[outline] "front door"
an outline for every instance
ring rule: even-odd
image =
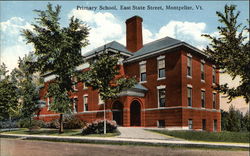
[[[139,102],[137,101],[133,101],[130,106],[130,125],[133,126],[141,126],[141,107]]]

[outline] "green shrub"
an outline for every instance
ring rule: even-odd
[[[91,123],[87,123],[84,127],[82,131],[83,136],[84,135],[93,134],[103,134],[104,132],[104,120],[97,120]],[[115,132],[116,128],[117,130],[117,125],[115,121],[106,120],[106,131],[107,133],[111,133]]]
[[[64,121],[64,128],[67,129],[79,129],[84,127],[86,123],[80,119],[75,116],[65,116]]]
[[[79,129],[84,127],[85,126],[85,122],[75,116],[71,115],[66,115],[64,118],[63,125],[65,130],[66,129]],[[47,127],[45,128],[57,128],[57,130],[60,126],[59,119],[55,119],[47,123]]]
[[[18,123],[19,127],[24,128],[28,128],[37,127],[42,128],[40,127],[45,127],[46,123],[44,121],[40,120],[36,120],[32,119],[30,124],[30,119],[28,118],[24,118],[26,119],[20,119]]]

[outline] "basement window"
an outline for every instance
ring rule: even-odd
[[[157,125],[158,128],[165,128],[165,120],[158,120]]]
[[[193,123],[192,119],[189,119],[188,122],[188,127],[190,130],[193,129]]]

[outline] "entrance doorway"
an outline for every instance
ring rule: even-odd
[[[141,126],[141,107],[139,102],[137,101],[133,101],[130,106],[130,125],[133,126]]]
[[[123,126],[123,107],[122,103],[121,103],[118,101],[113,104],[112,112],[113,116],[113,120],[115,120],[117,124],[117,125],[122,126]]]

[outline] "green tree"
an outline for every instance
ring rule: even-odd
[[[39,75],[30,72],[30,66],[29,62],[31,62],[34,58],[34,56],[30,53],[29,55],[25,55],[22,60],[20,57],[18,63],[18,68],[15,68],[11,73],[12,77],[12,81],[15,81],[18,88],[19,94],[19,104],[21,109],[20,110],[20,114],[22,118],[29,118],[30,122],[30,127],[31,125],[32,118],[36,110],[38,109],[39,95],[38,84],[39,86]]]
[[[18,109],[18,93],[17,88],[15,83],[10,80],[10,76],[6,74],[9,72],[6,69],[6,68],[5,64],[1,64],[3,65],[0,65],[0,120],[4,120],[9,119],[11,122],[11,118],[15,116],[16,116]]]
[[[237,20],[240,14],[239,11],[235,13],[236,9],[236,5],[225,5],[224,12],[225,13],[217,11],[216,13],[219,19],[218,21],[222,24],[219,27],[218,25],[219,37],[214,37],[208,34],[202,35],[206,37],[211,41],[209,45],[205,50],[205,51],[215,63],[219,69],[228,73],[233,79],[237,76],[241,77],[240,85],[235,88],[229,88],[227,83],[219,86],[218,85],[218,89],[223,93],[228,95],[230,100],[235,97],[243,96],[247,103],[250,99],[250,51],[249,42],[246,37],[249,36],[249,27],[245,26],[242,26],[242,23],[238,24]],[[245,31],[248,35],[243,35]]]
[[[136,79],[134,78],[130,78],[120,75],[120,65],[118,65],[118,61],[121,55],[108,53],[104,53],[99,55],[96,55],[96,57],[93,62],[90,66],[90,70],[86,71],[87,72],[80,73],[80,81],[83,81],[86,85],[87,86],[91,86],[94,90],[98,90],[99,93],[101,98],[105,103],[109,100],[111,100],[117,98],[119,94],[123,89],[127,89],[133,87],[136,83]],[[104,134],[105,132],[105,125],[104,127]],[[104,126],[106,122],[104,120]],[[105,109],[105,105],[104,103],[104,107]]]
[[[37,58],[31,62],[31,70],[41,72],[41,74],[50,73],[56,75],[56,79],[51,83],[49,85],[47,97],[53,96],[51,104],[51,110],[57,113],[60,113],[60,124],[59,133],[63,133],[63,114],[71,111],[72,107],[69,97],[70,93],[73,92],[72,86],[73,84],[71,80],[75,73],[75,67],[83,63],[83,58],[81,54],[81,48],[86,46],[88,43],[87,37],[89,33],[89,28],[78,19],[71,16],[68,27],[61,27],[59,22],[60,18],[59,15],[62,8],[58,5],[53,9],[52,4],[47,4],[47,10],[43,11],[39,10],[34,11],[39,15],[35,19],[37,24],[33,24],[33,30],[23,30],[23,34],[27,41],[27,43],[32,43],[35,49],[34,53]]]

